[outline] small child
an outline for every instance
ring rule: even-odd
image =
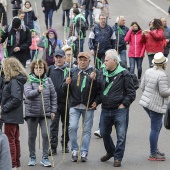
[[[101,13],[105,15],[106,15],[106,23],[108,23],[108,17],[110,20],[109,13],[109,5],[107,0],[102,0],[103,7],[101,9]]]
[[[79,6],[78,5],[77,3],[73,3],[73,6],[70,10],[69,17],[71,20],[75,17],[73,13],[73,9],[76,8],[80,9],[79,10],[81,13],[81,9],[77,7]]]
[[[37,50],[37,56],[40,49],[41,50],[37,45],[37,44],[39,40],[39,38],[35,29],[31,29],[30,32],[31,30],[32,42],[32,43],[30,47],[31,53],[31,62],[32,62],[35,56]]]
[[[3,133],[2,132],[2,128],[3,122],[1,118],[0,121],[0,170],[12,170],[12,166],[11,157],[10,151],[9,144],[7,136]]]

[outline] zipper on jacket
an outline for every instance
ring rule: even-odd
[[[135,36],[135,57],[137,57],[136,54],[136,33]]]

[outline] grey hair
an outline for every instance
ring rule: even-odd
[[[126,18],[123,16],[119,16],[116,18],[116,22],[117,24],[120,20],[121,19],[123,18],[124,19]]]
[[[120,61],[120,57],[118,55],[117,51],[114,49],[109,49],[111,50],[107,50],[105,54],[106,55],[104,56],[109,55],[112,60],[115,59],[117,62],[118,65]]]

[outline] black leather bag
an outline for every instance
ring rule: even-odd
[[[170,103],[169,101],[167,108],[166,113],[164,117],[164,127],[169,130],[170,130]]]

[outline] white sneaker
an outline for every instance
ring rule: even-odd
[[[100,135],[100,130],[96,130],[98,131],[94,131],[94,135],[100,138],[102,138],[101,133]]]

